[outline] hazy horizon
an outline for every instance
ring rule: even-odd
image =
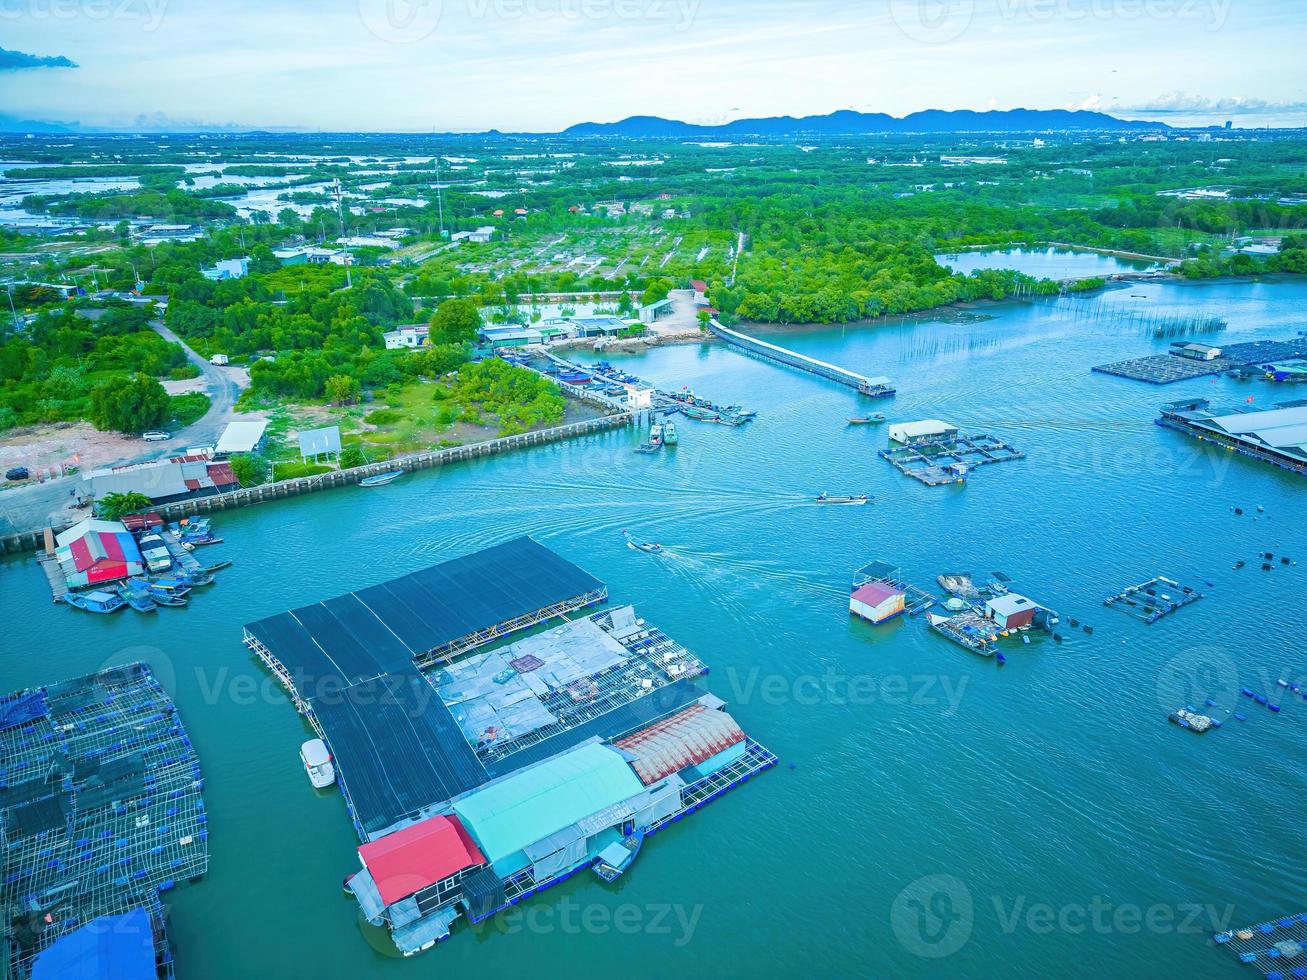
[[[886,0],[855,6],[823,0],[801,6],[770,0],[338,0],[315,4],[292,0],[271,7],[242,0],[215,7],[190,0],[30,0],[0,7],[6,33],[0,61],[0,113],[11,118],[123,130],[270,129],[369,132],[554,132],[576,123],[650,114],[708,125],[746,117],[821,115],[841,108],[902,116],[921,109],[1066,108],[1180,125],[1299,126],[1307,124],[1307,102],[1299,56],[1307,31],[1293,9],[1261,0],[935,0]]]

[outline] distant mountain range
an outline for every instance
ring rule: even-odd
[[[560,135],[572,137],[607,136],[639,138],[646,137],[701,138],[762,136],[767,137],[838,136],[875,134],[996,132],[1091,131],[1131,131],[1168,129],[1163,123],[1123,120],[1100,112],[1061,110],[1018,109],[976,112],[971,110],[924,110],[899,118],[882,113],[864,113],[848,110],[798,118],[787,116],[744,119],[718,125],[699,125],[653,116],[635,116],[613,123],[581,123],[568,128]]]

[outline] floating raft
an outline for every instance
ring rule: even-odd
[[[1164,385],[1200,377],[1217,375],[1253,364],[1307,356],[1307,339],[1299,338],[1288,341],[1260,341],[1236,344],[1221,348],[1221,356],[1210,360],[1198,360],[1166,353],[1115,362],[1094,367],[1093,371],[1157,385]]]
[[[889,562],[876,560],[869,563],[854,573],[850,590],[855,591],[866,584],[875,583],[886,585],[904,593],[904,612],[909,616],[915,616],[934,606],[938,600],[936,596],[904,580],[899,567]]]
[[[968,435],[961,434],[948,440],[928,440],[880,450],[879,455],[902,473],[930,486],[964,483],[968,473],[974,467],[1026,458],[1025,454],[999,438],[988,434]]]
[[[1203,597],[1201,593],[1190,587],[1163,576],[1157,576],[1147,581],[1128,587],[1104,600],[1104,606],[1117,608],[1140,620],[1150,624]],[[1171,595],[1161,592],[1164,587],[1178,595]]]
[[[1268,977],[1274,979],[1307,977],[1307,912],[1216,934],[1214,938],[1215,943],[1228,949],[1243,963],[1254,966]]]
[[[4,874],[0,897],[11,916],[20,916],[22,927],[8,933],[10,976],[26,976],[33,957],[94,919],[154,906],[160,894],[180,883],[199,880],[208,870],[207,817],[202,797],[203,781],[196,753],[170,699],[145,664],[137,663],[10,695],[0,701],[0,826],[3,830]]]

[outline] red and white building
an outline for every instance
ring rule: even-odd
[[[875,624],[882,623],[904,612],[905,608],[905,592],[880,582],[869,582],[859,587],[850,597],[850,612]]]
[[[116,581],[143,574],[146,568],[136,542],[123,523],[89,518],[56,536],[56,548],[55,555],[68,586],[74,589]]]

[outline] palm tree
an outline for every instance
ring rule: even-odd
[[[140,511],[150,507],[152,502],[148,496],[135,491],[124,493],[108,493],[97,501],[97,511],[100,517],[110,520],[117,520],[123,515]]]

